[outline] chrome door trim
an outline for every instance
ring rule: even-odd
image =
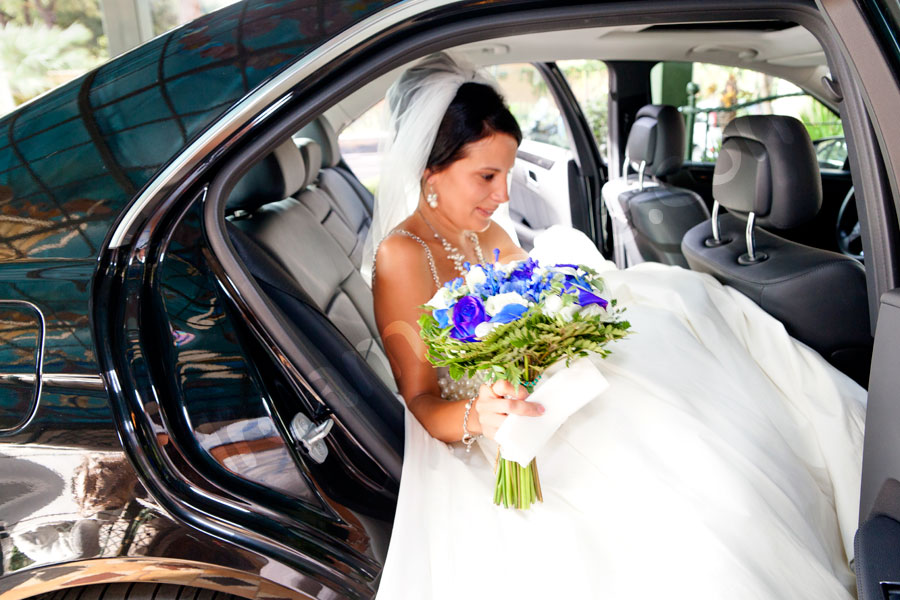
[[[105,385],[100,375],[87,375],[43,373],[40,380],[45,389],[69,389],[91,391],[105,391]],[[8,383],[31,384],[36,380],[34,374],[15,373],[4,373],[0,372],[0,383]]]
[[[361,21],[312,51],[269,82],[258,88],[243,99],[176,157],[145,189],[129,207],[114,231],[107,246],[110,251],[130,243],[129,233],[145,208],[168,186],[180,180],[206,156],[226,139],[264,110],[269,105],[288,92],[302,80],[359,44],[360,40],[371,38],[392,26],[438,7],[454,3],[458,0],[409,0],[389,7]]]
[[[20,432],[30,425],[37,414],[42,387],[42,382],[44,347],[46,332],[46,320],[40,308],[33,303],[25,300],[5,300],[0,300],[0,305],[24,306],[35,312],[39,321],[39,328],[35,369],[34,374],[29,376],[32,382],[36,382],[29,412],[27,416],[15,426],[8,428],[0,428],[0,437],[13,435]]]

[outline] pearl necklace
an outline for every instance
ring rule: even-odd
[[[441,235],[437,231],[418,208],[417,211],[422,219],[431,230],[435,239],[440,241],[448,258],[452,260],[458,273],[465,276],[466,270],[463,264],[466,258],[462,252]],[[481,264],[485,264],[485,260],[477,236],[476,232],[469,232],[467,236],[473,245],[478,259]]]

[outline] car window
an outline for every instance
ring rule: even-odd
[[[497,80],[510,110],[518,122],[523,134],[523,139],[550,145],[567,150],[571,149],[563,117],[544,79],[533,65],[525,63],[496,65],[488,70]]]
[[[362,184],[374,194],[377,188],[381,169],[380,149],[387,133],[387,123],[383,99],[342,129],[338,137],[341,156]]]
[[[820,168],[842,169],[847,156],[842,124],[839,116],[815,98],[790,82],[774,76],[743,68],[701,63],[660,62],[651,72],[651,91],[654,104],[675,104],[684,115],[689,139],[686,144],[686,159],[698,162],[714,162],[718,154],[725,126],[737,116],[757,114],[775,114],[795,117],[804,124],[816,148]]]
[[[559,149],[570,150],[570,145],[563,117],[543,78],[534,66],[526,63],[493,66],[486,70],[498,81],[505,100],[521,128],[524,140],[537,143],[538,147],[531,147],[532,153],[544,156],[549,152],[555,156]],[[342,129],[338,136],[341,156],[364,186],[374,193],[378,185],[381,163],[379,151],[387,131],[387,118],[383,99]],[[542,143],[554,147],[544,151],[539,147]],[[603,119],[605,128],[605,100]]]
[[[602,158],[606,163],[608,156],[608,102],[609,88],[608,71],[605,63],[599,60],[590,59],[588,60],[571,60],[557,61],[557,65],[564,75],[571,90],[575,96],[588,123],[599,148]]]

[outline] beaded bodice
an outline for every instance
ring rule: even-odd
[[[447,367],[437,367],[438,381],[441,391],[441,396],[448,401],[466,400],[478,395],[479,388],[483,382],[480,376],[476,375],[475,377],[471,378],[464,376],[457,380],[450,377]]]

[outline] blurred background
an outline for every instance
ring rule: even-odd
[[[88,71],[100,64],[168,30],[230,4],[236,0],[0,0],[0,116],[29,100]]]

